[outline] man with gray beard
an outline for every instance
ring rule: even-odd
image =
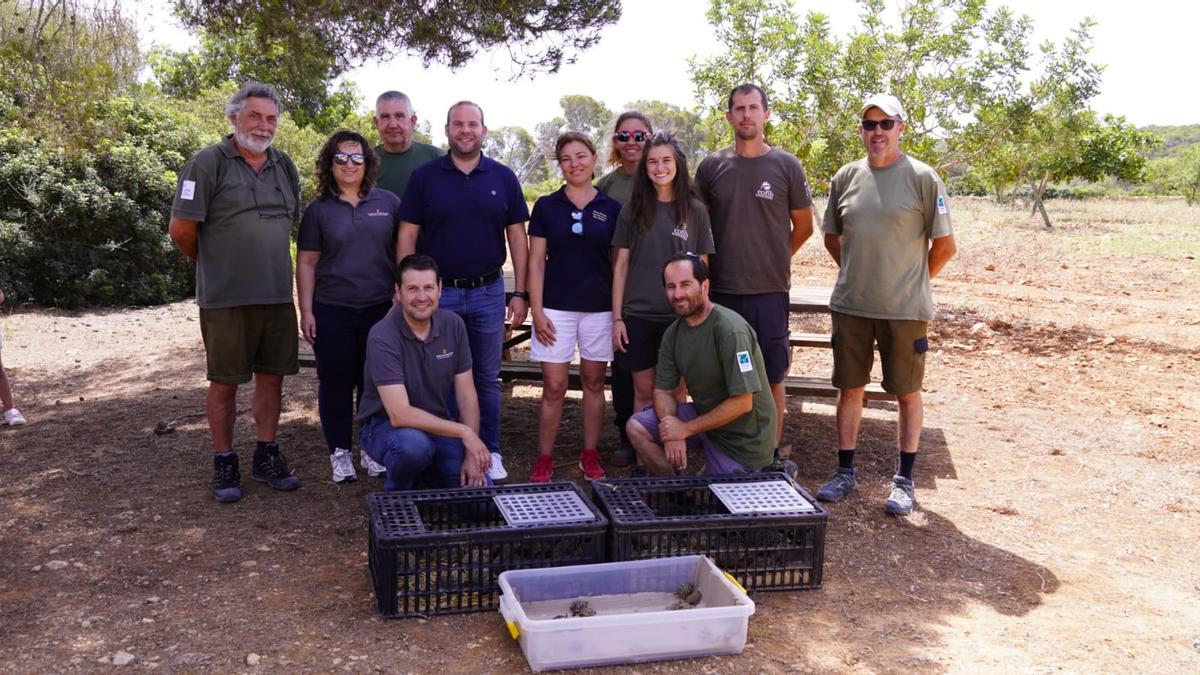
[[[275,439],[280,415],[283,376],[298,372],[297,322],[292,297],[290,234],[300,215],[300,184],[296,166],[287,155],[271,146],[280,114],[280,100],[272,86],[250,81],[229,100],[225,112],[234,130],[220,141],[201,150],[181,169],[168,232],[178,247],[196,266],[196,295],[207,362],[206,410],[214,452],[213,494],[219,503],[235,502],[242,497],[238,457],[232,446],[238,385],[254,379],[252,410],[257,439],[251,478],[286,492],[299,487],[299,479],[292,475]]]

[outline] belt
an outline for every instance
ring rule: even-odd
[[[472,289],[480,287],[490,283],[500,278],[502,273],[500,268],[492,272],[476,277],[466,277],[458,278],[442,277],[443,286],[460,289]]]

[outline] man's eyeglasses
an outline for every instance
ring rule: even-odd
[[[364,164],[365,160],[364,154],[360,153],[336,153],[333,157],[333,162],[338,165],[345,165],[352,162],[355,166],[360,166]]]
[[[632,139],[637,142],[644,142],[649,136],[648,132],[642,131],[629,132],[627,131],[619,131],[615,133],[615,138],[620,142],[624,143]]]
[[[582,219],[583,215],[583,211],[571,211],[571,217],[573,221],[571,228],[572,233],[578,235],[582,236],[583,232]]]
[[[873,131],[878,127],[885,131],[889,131],[893,129],[898,122],[897,120],[888,118],[890,119],[876,120],[871,120],[865,119],[861,120],[861,125],[864,130],[869,131]]]

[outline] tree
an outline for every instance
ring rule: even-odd
[[[454,68],[463,66],[480,51],[505,47],[520,72],[556,72],[564,64],[573,63],[579,52],[598,42],[601,29],[616,22],[622,13],[620,0],[506,0],[502,2],[481,2],[477,0],[366,0],[362,2],[330,2],[326,0],[175,0],[175,12],[186,25],[226,39],[236,35],[245,37],[266,51],[330,64],[328,74],[334,77],[365,61],[390,59],[398,50],[418,54],[426,63],[439,62]]]
[[[1193,206],[1200,198],[1200,145],[1190,145],[1166,157],[1156,158],[1149,163],[1146,173],[1156,194],[1178,194],[1184,196],[1188,205]]]
[[[525,128],[506,126],[495,129],[489,129],[488,135],[484,142],[484,151],[488,156],[501,162],[514,170],[522,184],[543,181],[548,177],[546,161],[532,135]]]
[[[647,115],[652,122],[656,130],[669,130],[676,136],[688,160],[690,170],[694,172],[699,163],[708,153],[706,149],[708,131],[701,116],[695,112],[659,100],[638,100],[625,105],[625,110],[637,110]]]

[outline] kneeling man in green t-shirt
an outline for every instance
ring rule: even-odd
[[[672,475],[687,468],[687,448],[704,448],[706,475],[755,472],[772,464],[777,414],[755,332],[740,315],[709,300],[708,266],[693,253],[678,253],[667,260],[663,272],[666,295],[678,319],[666,330],[659,349],[652,406],[634,415],[626,426],[628,435],[641,463],[654,475]],[[685,382],[693,403],[678,402],[675,393],[682,378]]]

